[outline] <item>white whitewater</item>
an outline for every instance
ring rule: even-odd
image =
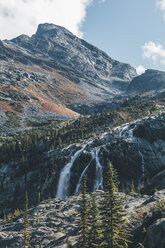
[[[70,178],[70,171],[74,163],[74,162],[83,150],[85,149],[86,145],[85,145],[73,155],[70,161],[70,162],[67,163],[62,170],[60,175],[57,191],[56,197],[59,198],[63,198],[67,196],[68,195],[68,191]]]
[[[144,176],[145,168],[145,164],[143,155],[140,151],[139,149],[139,153],[141,157],[142,163],[141,161],[142,171],[142,179]]]
[[[119,137],[122,138],[133,138],[133,132],[136,126],[136,123],[134,127],[130,128],[129,124],[127,124],[122,127],[120,132],[119,133]]]
[[[94,190],[101,189],[103,189],[103,169],[101,163],[100,165],[99,156],[100,147],[97,148],[94,148],[91,152],[91,156],[92,156],[91,160],[87,166],[85,168],[82,173],[78,182],[77,187],[76,185],[75,195],[78,195],[81,185],[83,176],[84,176],[86,172],[90,166],[92,161],[95,159],[96,163],[96,175],[94,187]]]
[[[119,129],[120,130],[119,135],[120,138],[125,137],[126,137],[128,126],[129,128],[129,124],[124,124],[126,125],[121,126],[121,130]]]
[[[120,126],[113,129],[114,130],[118,130],[119,132],[118,137],[121,138],[130,138],[130,139],[134,137],[133,135],[133,131],[134,131],[138,123],[139,123],[144,119],[138,119],[135,121],[130,123],[126,123]]]
[[[95,158],[96,162],[96,177],[95,181],[94,190],[101,189],[103,189],[103,169],[101,164],[100,163],[98,153],[99,155],[100,148],[96,148],[96,153],[94,154],[96,154]]]

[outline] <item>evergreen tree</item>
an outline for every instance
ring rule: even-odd
[[[138,246],[138,248],[144,248],[144,247],[139,241]]]
[[[116,182],[117,175],[111,163],[110,163],[108,167],[107,175],[106,190],[103,196],[102,211],[102,218],[104,229],[104,238],[106,243],[105,246],[107,248],[124,248],[128,246],[130,235],[126,228],[125,212],[122,206],[123,205],[123,201],[118,192],[116,192],[117,184],[117,180]]]
[[[131,193],[135,193],[135,189],[134,182],[132,179],[131,188]]]
[[[100,213],[96,199],[96,196],[95,193],[92,199],[92,205],[90,211],[91,216],[90,217],[90,225],[91,227],[89,233],[89,247],[92,248],[103,248],[105,244],[103,239],[104,237],[103,233],[103,229],[101,220]]]
[[[41,194],[39,190],[38,195],[38,203],[40,203],[41,199]]]
[[[83,178],[83,180],[82,191],[80,207],[80,228],[79,233],[80,231],[80,237],[79,248],[87,248],[89,247],[88,228],[88,216],[89,210],[88,205],[89,205],[87,197],[87,180],[85,175]]]
[[[61,146],[62,144],[62,140],[60,136],[58,138],[58,145]]]
[[[23,247],[25,248],[29,248],[31,247],[30,244],[30,236],[28,228],[29,230],[29,223],[28,208],[28,195],[26,191],[25,198],[25,202],[24,217],[24,224],[23,222],[24,226],[24,243]]]

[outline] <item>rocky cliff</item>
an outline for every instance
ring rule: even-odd
[[[165,153],[164,155],[165,145],[165,114],[155,117],[151,117],[120,126],[112,129],[112,131],[104,133],[102,135],[91,138],[85,142],[72,144],[68,147],[60,148],[46,152],[42,152],[41,148],[38,148],[26,155],[28,160],[24,163],[20,161],[17,157],[9,162],[3,162],[0,169],[1,184],[0,199],[0,207],[1,213],[10,212],[13,208],[21,207],[24,194],[27,188],[30,193],[30,204],[37,204],[37,193],[40,192],[43,198],[50,196],[59,198],[71,195],[77,195],[81,189],[82,176],[87,173],[88,179],[88,187],[90,191],[104,188],[104,181],[106,165],[111,161],[117,170],[120,182],[120,189],[124,186],[126,191],[130,191],[130,186],[133,181],[136,189],[146,193],[152,194],[156,190],[164,189]]]
[[[134,93],[154,91],[164,90],[165,86],[165,72],[161,71],[148,69],[141,75],[133,79],[128,87],[127,93]]]
[[[136,75],[136,70],[128,64],[122,63],[111,58],[105,53],[92,45],[81,39],[80,39],[64,28],[53,24],[40,24],[35,34],[30,37],[22,35],[9,41],[5,40],[0,42],[0,111],[1,115],[0,126],[0,134],[13,133],[28,127],[37,126],[38,123],[51,123],[54,119],[59,118],[65,119],[75,117],[80,113],[87,113],[88,106],[92,105],[87,114],[91,113],[96,106],[101,103],[103,107],[111,105],[110,100],[117,95],[123,94],[127,88],[130,82]]]
[[[73,81],[82,85],[83,89],[87,84],[89,86],[84,88],[88,93],[94,97],[94,93],[90,88],[90,87],[98,91],[97,96],[99,100],[99,92],[102,93],[100,100],[103,101],[103,96],[116,94],[125,89],[126,85],[136,76],[136,70],[129,65],[119,62],[111,58],[105,53],[92,45],[81,39],[80,39],[64,28],[53,24],[39,24],[37,31],[32,37],[22,36],[16,38],[10,41],[6,41],[9,45],[19,47],[20,49],[24,49],[29,53],[36,56],[41,59],[45,59],[49,61],[54,62],[58,64],[63,67],[67,71],[64,75],[68,77]],[[61,73],[65,73],[65,71]]]

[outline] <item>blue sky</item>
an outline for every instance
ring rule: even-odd
[[[10,39],[22,34],[26,34],[30,36],[36,32],[38,24],[47,22],[57,24],[65,27],[75,34],[102,49],[110,56],[120,61],[128,63],[135,67],[140,68],[139,72],[143,72],[145,68],[151,68],[165,70],[165,0],[0,0],[0,39]]]
[[[153,68],[163,70],[165,70],[165,64],[161,57],[159,53],[164,51],[157,51],[154,55],[152,50],[157,48],[158,44],[162,44],[162,49],[165,48],[165,21],[163,15],[163,11],[160,10],[160,6],[156,5],[157,0],[107,0],[102,4],[100,4],[96,1],[88,7],[86,19],[83,26],[84,39],[95,45],[105,51],[112,57],[120,61],[129,63],[135,67],[142,65],[146,68]],[[151,52],[149,58],[144,57],[144,52]],[[141,47],[146,43],[145,49]],[[156,57],[151,57],[155,55]]]

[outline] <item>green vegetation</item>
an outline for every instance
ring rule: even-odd
[[[28,196],[26,191],[25,198],[25,202],[24,217],[24,223],[23,221],[24,227],[24,236],[23,247],[25,248],[29,248],[31,247],[30,242],[30,236],[28,228],[29,230],[29,223],[28,208]]]
[[[98,135],[106,131],[110,131],[113,127],[118,126],[126,122],[130,122],[147,115],[149,110],[151,114],[157,109],[155,104],[151,103],[149,104],[143,102],[137,106],[124,104],[124,105],[117,109],[102,113],[89,116],[85,116],[72,120],[67,121],[57,120],[53,124],[41,127],[34,128],[12,136],[7,138],[1,138],[0,155],[0,163],[6,162],[10,160],[17,159],[21,160],[23,156],[26,158],[28,164],[28,158],[32,154],[40,153],[55,149],[58,147],[63,147],[73,143],[88,139],[91,137]],[[20,125],[18,117],[16,113],[11,111],[6,112],[9,118],[9,123],[10,127],[14,127]]]
[[[82,197],[80,207],[80,227],[79,225],[80,233],[80,238],[79,247],[82,248],[88,248],[89,246],[89,240],[88,231],[89,233],[88,224],[89,207],[89,203],[87,197],[87,180],[85,175],[83,178],[83,182]]]
[[[125,211],[123,207],[123,201],[117,190],[117,177],[116,172],[113,167],[111,163],[108,166],[107,175],[106,186],[106,190],[103,196],[102,209],[103,220],[104,232],[104,237],[107,243],[105,247],[109,247],[113,248],[120,247],[128,247],[128,245],[130,237],[129,231],[127,229],[125,217],[126,215]]]
[[[90,212],[90,223],[89,240],[89,247],[94,248],[103,248],[105,247],[104,234],[103,223],[101,218],[101,214],[99,208],[96,198],[96,194],[95,193],[92,199],[92,202]]]
[[[129,243],[131,243],[130,239],[131,237],[126,221],[125,217],[126,215],[125,211],[123,207],[123,201],[117,190],[117,177],[116,172],[113,167],[110,163],[107,169],[107,173],[106,190],[103,194],[103,198],[101,203],[98,207],[95,195],[92,200],[92,204],[89,203],[86,193],[87,189],[86,177],[83,178],[83,187],[81,199],[80,218],[80,238],[79,247],[88,248],[88,247],[93,248],[127,248]],[[90,211],[89,208],[90,204],[91,206]]]

